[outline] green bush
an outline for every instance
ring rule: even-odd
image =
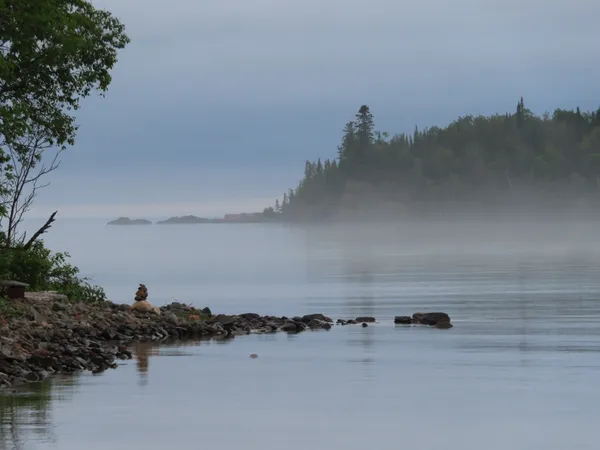
[[[43,245],[43,241],[36,241],[28,250],[21,247],[0,250],[0,279],[8,279],[20,281],[29,284],[32,291],[50,290],[65,294],[71,300],[90,302],[102,301],[106,299],[104,291],[101,287],[90,284],[88,279],[79,275],[79,268],[68,263],[70,255],[66,253],[53,253]],[[0,236],[0,248],[2,245],[2,236]]]

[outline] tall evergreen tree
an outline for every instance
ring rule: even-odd
[[[522,96],[517,106],[517,111],[516,115],[517,121],[517,125],[519,129],[523,128],[524,123],[525,119],[525,110],[523,97]]]
[[[343,136],[341,144],[338,147],[338,158],[341,163],[352,157],[355,149],[357,140],[356,135],[355,124],[352,120],[346,123],[346,124],[343,130]]]
[[[356,136],[361,152],[367,152],[374,140],[374,120],[369,108],[367,105],[362,105],[356,115]]]

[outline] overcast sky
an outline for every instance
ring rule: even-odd
[[[260,209],[298,181],[306,159],[334,156],[343,126],[363,103],[371,107],[378,130],[393,132],[411,131],[415,126],[444,125],[460,115],[512,111],[521,95],[528,107],[538,113],[558,107],[596,109],[600,104],[599,0],[421,0],[412,2],[393,0],[151,0],[95,0],[96,6],[109,9],[125,23],[132,42],[121,54],[106,98],[88,98],[78,116],[80,130],[76,146],[64,154],[62,166],[52,177],[52,184],[41,197],[33,217],[59,207],[63,217],[161,216],[179,214],[219,215],[228,212]]]

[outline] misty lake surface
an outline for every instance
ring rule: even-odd
[[[321,312],[335,319],[371,315],[379,322],[367,328],[337,326],[328,331],[242,336],[226,342],[210,341],[155,347],[140,344],[134,348],[135,358],[101,375],[82,374],[28,386],[14,395],[0,395],[0,449],[128,449],[161,450],[169,448],[272,449],[339,449],[560,450],[598,450],[597,425],[600,421],[600,226],[590,222],[436,222],[401,224],[297,227],[274,224],[221,224],[110,227],[97,220],[58,220],[44,239],[52,249],[69,251],[74,262],[116,302],[131,302],[139,282],[148,285],[150,302],[158,306],[176,300],[223,313],[253,312],[289,316]],[[393,325],[393,316],[438,310],[449,313],[455,326],[448,330]]]

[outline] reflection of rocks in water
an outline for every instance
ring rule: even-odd
[[[174,350],[174,348],[189,347],[193,347],[212,342],[221,343],[231,342],[233,339],[224,339],[208,338],[210,339],[186,340],[171,340],[163,341],[159,343],[155,342],[140,342],[133,344],[132,349],[133,354],[136,361],[136,368],[139,375],[138,385],[145,386],[148,384],[149,362],[150,357],[159,356],[188,356],[190,353]]]
[[[159,347],[155,344],[151,343],[146,343],[140,342],[133,345],[134,356],[136,361],[136,366],[139,376],[139,380],[138,384],[142,386],[146,386],[148,382],[149,360],[150,356],[158,356],[160,353]]]
[[[77,384],[75,376],[70,377],[59,377],[39,383],[25,384],[14,390],[0,391],[0,450],[17,450],[31,448],[32,441],[41,443],[56,444],[56,438],[53,433],[52,412],[52,403],[68,400],[72,397],[73,389]]]

